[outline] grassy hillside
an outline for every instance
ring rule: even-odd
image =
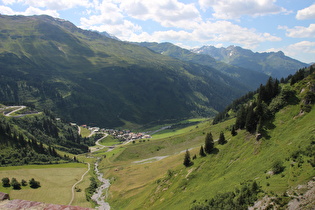
[[[209,121],[201,124],[192,126],[182,133],[164,138],[159,138],[124,146],[108,155],[102,162],[103,171],[111,181],[110,194],[108,201],[113,209],[187,209],[209,205],[209,201],[220,193],[235,192],[236,188],[241,189],[245,186],[244,181],[255,180],[260,187],[259,197],[266,195],[277,196],[287,201],[291,198],[282,196],[287,190],[306,182],[315,176],[314,169],[315,164],[314,153],[315,130],[314,125],[315,112],[312,104],[307,111],[302,111],[306,93],[314,87],[315,82],[314,73],[291,86],[300,102],[283,107],[278,111],[265,129],[266,133],[261,139],[257,140],[255,135],[245,130],[238,130],[236,136],[231,136],[231,128],[235,123],[235,118],[211,126]],[[218,139],[220,131],[223,131],[228,142],[223,145],[215,144],[216,150],[204,157],[199,156],[200,146],[204,144],[206,133],[211,132],[214,139]],[[196,155],[192,166],[186,168],[183,164],[185,149],[190,149],[191,158]],[[275,165],[279,161],[281,170],[277,171]]]
[[[0,170],[0,179],[7,177],[11,180],[15,177],[19,183],[23,179],[27,181],[33,178],[41,183],[41,187],[36,189],[32,189],[29,185],[23,187],[19,190],[13,190],[12,187],[6,187],[0,186],[0,192],[10,193],[10,199],[18,199],[56,204],[68,205],[71,199],[71,189],[72,185],[76,183],[81,177],[83,173],[87,170],[87,165],[80,163],[73,163],[69,164],[63,164],[40,166],[36,165],[22,166],[24,167],[19,166],[1,167]],[[89,184],[88,177],[84,177],[86,178],[76,187],[82,191],[78,192],[75,192],[75,201],[71,204],[83,207],[91,207],[90,203],[86,201],[84,190]]]
[[[126,122],[141,124],[200,116],[212,116],[233,100],[248,90],[246,86],[233,78],[222,73],[211,67],[184,62],[158,53],[141,46],[112,39],[95,32],[87,31],[78,28],[68,21],[57,19],[47,16],[8,16],[0,15],[1,30],[0,63],[3,68],[0,75],[0,102],[20,104],[25,103],[34,105],[39,109],[49,109],[60,115],[67,121],[74,121],[80,124],[86,124],[104,127],[113,127],[122,126]]]
[[[62,120],[58,119],[50,112],[42,112],[30,113],[30,111],[34,112],[34,109],[26,108],[11,116],[7,116],[3,115],[14,108],[12,108],[0,105],[2,107],[0,112],[0,147],[1,151],[0,158],[0,166],[35,164],[44,164],[64,162],[72,162],[73,158],[69,158],[68,153],[65,157],[64,152],[75,154],[83,153],[88,151],[88,145],[95,144],[82,137],[78,134],[77,127],[72,126],[68,123],[64,123]]]

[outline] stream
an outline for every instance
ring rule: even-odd
[[[96,208],[100,210],[110,210],[110,206],[109,203],[105,202],[106,196],[107,198],[108,189],[110,185],[109,179],[104,179],[103,177],[103,173],[100,172],[98,168],[98,164],[100,160],[99,158],[95,163],[95,170],[98,180],[100,180],[102,183],[102,185],[96,189],[96,192],[92,195],[91,199],[95,201],[99,206],[97,207]],[[106,193],[104,197],[103,195],[103,191],[106,190]]]

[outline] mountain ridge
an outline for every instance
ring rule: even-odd
[[[0,15],[0,23],[3,29],[0,35],[1,42],[0,49],[0,61],[3,68],[1,75],[2,90],[0,94],[0,101],[4,102],[25,103],[32,103],[39,108],[51,109],[68,121],[73,121],[106,127],[122,126],[127,121],[138,124],[142,124],[150,122],[186,118],[196,116],[212,116],[232,100],[248,90],[245,85],[211,67],[181,61],[137,45],[109,38],[96,32],[83,30],[68,21],[45,16],[8,16]]]
[[[266,74],[279,79],[287,77],[290,74],[294,74],[296,70],[305,67],[309,66],[309,65],[287,56],[281,51],[275,52],[264,52],[260,53],[251,51],[252,50],[242,48],[238,46],[232,45],[226,48],[222,47],[221,48],[217,48],[213,46],[203,46],[199,48],[192,49],[191,51],[200,54],[206,54],[211,56],[218,60],[226,63],[244,68],[251,69],[255,71],[262,72]]]

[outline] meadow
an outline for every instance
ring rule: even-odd
[[[33,189],[28,186],[22,187],[22,190],[13,190],[12,187],[6,188],[1,185],[0,188],[0,192],[9,193],[11,199],[18,199],[42,202],[55,204],[68,205],[71,199],[71,189],[73,184],[80,180],[82,175],[87,169],[86,164],[78,163],[71,163],[67,164],[38,165],[17,166],[3,167],[0,168],[0,178],[8,177],[9,179],[16,178],[20,183],[22,179],[28,181],[32,178],[41,183],[41,188]],[[75,192],[75,198],[72,204],[84,207],[91,207],[90,203],[86,201],[84,189],[88,187],[89,183],[89,177],[85,176],[84,180],[77,185],[77,189],[81,189],[81,192]]]
[[[311,159],[305,154],[314,138],[314,125],[315,111],[299,116],[300,106],[288,106],[276,114],[275,119],[267,130],[268,136],[258,141],[255,136],[243,130],[238,132],[237,136],[233,137],[230,133],[231,124],[234,124],[234,119],[215,125],[210,125],[209,121],[187,128],[181,128],[177,131],[169,130],[169,132],[164,131],[165,137],[123,146],[118,153],[112,150],[112,154],[103,160],[100,166],[106,177],[111,180],[110,195],[108,201],[113,209],[136,209],[142,207],[149,209],[186,209],[194,203],[203,202],[220,193],[229,192],[241,187],[241,183],[250,180],[256,180],[265,194],[274,195],[281,195],[291,187],[308,182],[314,175],[314,168],[307,162]],[[206,132],[212,132],[214,139],[218,139],[220,131],[223,131],[228,142],[224,145],[216,145],[217,152],[203,157],[199,157],[199,150],[204,141]],[[183,166],[184,153],[185,149],[190,149],[191,158],[196,155],[193,166],[187,168]],[[281,161],[285,170],[280,174],[271,175],[272,168],[275,161]],[[135,161],[162,156],[168,156],[158,161],[158,159],[141,163]],[[296,160],[294,154],[298,154]]]

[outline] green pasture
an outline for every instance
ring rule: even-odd
[[[120,141],[119,140],[114,138],[113,136],[109,135],[103,139],[99,142],[101,145],[107,146],[111,146],[115,145],[120,144]]]
[[[89,129],[88,131],[88,129],[81,126],[80,125],[81,132],[80,133],[82,137],[88,137],[90,134],[91,133]]]
[[[13,190],[12,187],[8,188],[4,188],[1,184],[0,191],[3,192],[9,193],[11,199],[18,199],[35,201],[47,203],[57,204],[68,205],[70,201],[72,196],[71,191],[72,185],[76,183],[87,170],[87,165],[80,163],[72,163],[68,164],[42,165],[13,166],[0,168],[0,178],[8,177],[9,179],[16,178],[20,183],[22,179],[28,181],[32,178],[41,183],[41,188],[33,189],[28,186],[24,187],[20,190]],[[90,207],[90,203],[85,200],[85,195],[84,190],[89,184],[89,175],[87,175],[82,182],[78,185],[78,189],[81,189],[81,192],[75,192],[75,197],[74,201],[71,205],[77,205],[85,207]]]

